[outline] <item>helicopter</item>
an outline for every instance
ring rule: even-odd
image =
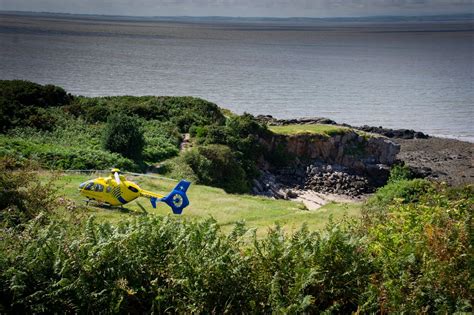
[[[191,183],[185,180],[181,180],[171,192],[166,196],[155,193],[142,189],[135,183],[127,180],[119,169],[114,168],[110,170],[110,177],[101,177],[89,180],[80,184],[79,189],[80,194],[86,197],[88,202],[92,200],[104,204],[111,206],[121,206],[130,202],[139,197],[149,198],[152,206],[156,208],[157,201],[166,203],[172,210],[174,214],[181,214],[184,208],[190,204],[186,192]]]

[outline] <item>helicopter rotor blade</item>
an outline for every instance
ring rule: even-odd
[[[158,179],[166,180],[176,182],[180,181],[179,180],[172,178],[157,175],[145,173],[139,173],[133,172],[121,171],[122,174],[127,174],[138,177],[148,177]],[[71,169],[67,170],[63,170],[63,172],[82,173],[109,173],[110,169],[99,170],[93,169],[86,170],[74,169]]]
[[[144,173],[143,173],[125,172],[127,171],[121,173],[126,174],[127,174],[140,177],[142,176],[144,177],[148,177],[157,179],[161,179],[171,181],[178,182],[179,180],[167,177],[150,174]]]
[[[120,185],[121,182],[120,179],[118,172],[114,172],[114,174],[115,180],[118,185]]]

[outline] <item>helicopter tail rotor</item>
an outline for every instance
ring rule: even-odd
[[[181,214],[184,208],[189,205],[189,200],[186,194],[186,192],[191,183],[185,180],[181,180],[178,184],[167,196],[160,199],[154,198],[150,198],[151,203],[154,208],[156,208],[156,202],[159,201],[164,202],[171,207],[174,214]]]

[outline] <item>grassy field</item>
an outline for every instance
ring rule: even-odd
[[[188,192],[188,196],[191,203],[183,212],[181,216],[184,220],[213,217],[220,225],[224,232],[231,230],[234,224],[239,221],[245,221],[248,227],[256,228],[259,235],[265,234],[268,228],[278,223],[288,232],[299,229],[304,222],[310,230],[316,230],[324,228],[331,216],[335,220],[341,219],[345,216],[352,217],[359,217],[361,204],[355,203],[335,203],[329,204],[315,211],[307,211],[303,204],[291,201],[281,200],[275,200],[258,196],[229,194],[220,189],[211,187],[192,184]],[[153,209],[149,201],[144,198],[140,198],[128,204],[123,209],[117,208],[110,208],[88,207],[88,211],[100,220],[115,222],[133,215],[158,215],[162,216],[171,214],[170,208],[163,203],[158,203],[157,209]],[[100,176],[97,174],[75,174],[70,173],[64,174],[60,173],[56,182],[58,186],[60,195],[72,200],[78,205],[85,204],[83,197],[79,195],[77,188],[81,182]],[[169,180],[164,180],[146,177],[129,176],[128,179],[135,182],[145,189],[160,193],[165,194],[175,186],[176,182]],[[49,177],[52,173],[43,173],[44,178]]]
[[[269,129],[273,132],[278,134],[291,135],[306,133],[326,135],[324,136],[330,136],[344,133],[350,130],[350,128],[332,125],[322,124],[311,124],[307,125],[293,124],[294,125],[274,126],[269,126]]]

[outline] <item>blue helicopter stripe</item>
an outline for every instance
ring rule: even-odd
[[[116,198],[123,204],[127,203],[127,202],[123,197],[119,196]]]

